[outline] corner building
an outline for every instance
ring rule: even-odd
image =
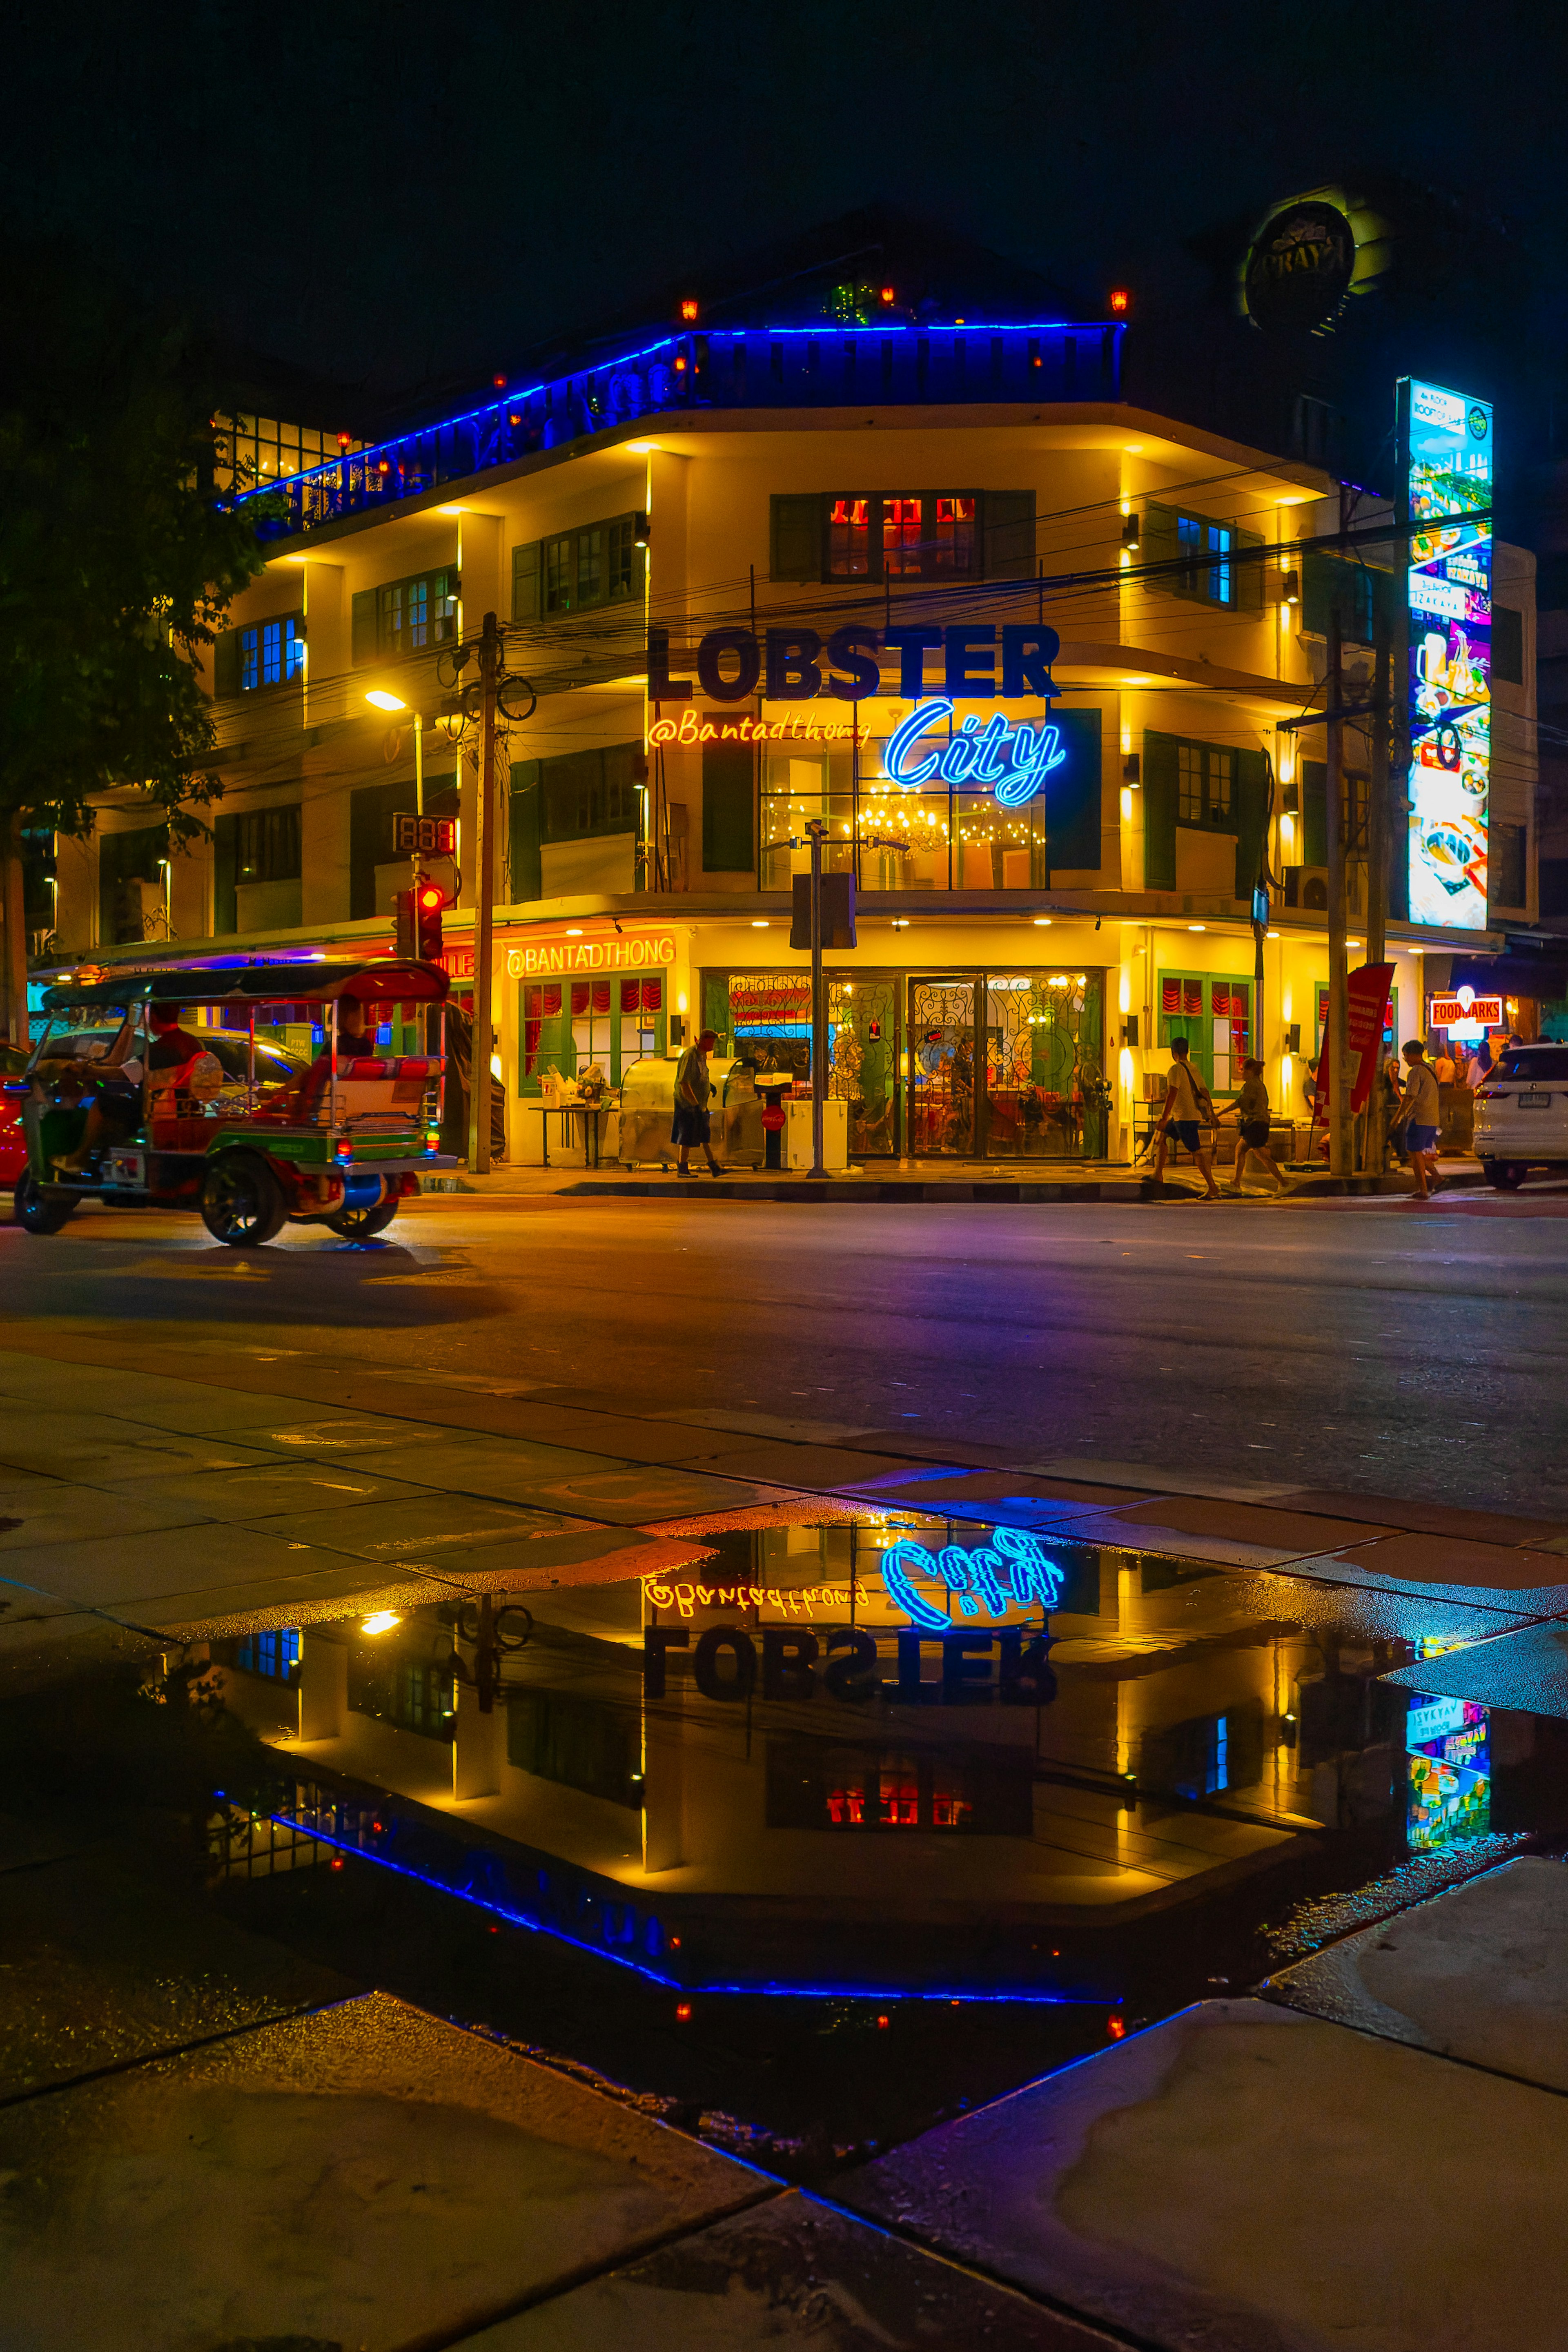
[[[597,1063],[610,1087],[705,1024],[730,1055],[809,1079],[809,956],[790,947],[790,893],[814,819],[858,888],[858,945],[829,952],[831,1074],[850,1157],[1131,1162],[1146,1142],[1173,1038],[1183,1034],[1222,1108],[1253,1052],[1301,1149],[1327,991],[1325,769],[1322,686],[1329,612],[1345,621],[1347,701],[1366,699],[1374,576],[1402,563],[1396,541],[1340,553],[1313,541],[1393,517],[1321,473],[1125,401],[1122,325],[904,306],[897,287],[837,288],[767,323],[737,323],[743,305],[625,339],[592,367],[488,391],[480,406],[289,477],[268,567],[234,610],[213,673],[226,787],[211,849],[174,857],[111,938],[126,876],[157,862],[130,813],[108,807],[94,844],[61,845],[59,941],[68,953],[294,956],[390,944],[390,895],[407,881],[392,820],[422,806],[458,819],[456,856],[427,863],[450,891],[445,960],[471,1003],[473,856],[479,760],[472,667],[455,659],[492,610],[505,627],[493,1008],[510,1160],[540,1157],[542,1090]],[[1394,819],[1392,1039],[1425,1033],[1427,993],[1535,917],[1532,558],[1500,544],[1495,593],[1517,615],[1517,677],[1497,670],[1489,929],[1448,932],[1403,919],[1405,845]],[[1344,735],[1352,967],[1365,926],[1369,740],[1352,725]],[[1250,913],[1260,875],[1270,889],[1260,989]]]

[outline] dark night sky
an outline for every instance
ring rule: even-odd
[[[1097,307],[1107,285],[1125,278],[1144,306],[1196,301],[1205,281],[1181,238],[1358,163],[1406,173],[1460,192],[1510,221],[1540,258],[1542,318],[1559,302],[1565,74],[1560,21],[1548,6],[1428,5],[1119,6],[1107,0],[985,6],[794,0],[792,5],[278,5],[213,0],[67,10],[26,0],[10,19],[0,100],[0,173],[11,227],[74,231],[135,282],[202,309],[237,339],[342,379],[387,391],[452,371],[512,365],[530,346],[623,309],[632,298],[870,202],[916,207],[1042,271]]]

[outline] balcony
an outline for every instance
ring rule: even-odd
[[[673,335],[601,364],[512,392],[467,414],[353,451],[335,461],[243,494],[237,504],[264,496],[286,510],[260,527],[264,538],[289,537],[355,514],[386,507],[634,423],[703,410],[1022,404],[1112,401],[1121,397],[1121,326],[1052,323],[844,329],[825,322],[822,328],[716,331]]]

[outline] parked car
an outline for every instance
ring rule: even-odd
[[[20,1112],[28,1088],[21,1081],[30,1057],[29,1049],[0,1042],[0,1185],[11,1186],[20,1175],[26,1160],[26,1141]]]
[[[1540,1168],[1568,1174],[1568,1044],[1542,1043],[1518,1047],[1504,1055],[1484,1084],[1476,1090],[1473,1145],[1488,1181],[1499,1190],[1516,1191],[1530,1170]]]

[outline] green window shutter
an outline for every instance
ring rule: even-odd
[[[541,543],[536,541],[514,546],[512,553],[512,619],[518,622],[536,620],[540,615],[540,596]]]
[[[1047,846],[1050,870],[1100,871],[1102,853],[1100,710],[1095,708],[1076,710],[1058,710],[1054,719],[1069,755],[1063,766],[1046,780]]]
[[[1175,839],[1178,791],[1177,738],[1145,730],[1142,762],[1145,833],[1145,888],[1173,890],[1175,886]]]
[[[1263,608],[1267,564],[1264,559],[1253,557],[1244,562],[1238,562],[1235,568],[1236,595],[1236,609],[1256,612]],[[1237,529],[1235,537],[1238,554],[1262,549],[1266,543],[1261,534]]]
[[[1135,560],[1142,565],[1173,563],[1179,553],[1176,510],[1152,500],[1143,506],[1141,522],[1141,544]],[[1143,583],[1150,593],[1173,594],[1181,593],[1177,575],[1169,572],[1146,579]]]
[[[1249,902],[1266,855],[1269,793],[1268,761],[1262,751],[1244,749],[1237,753],[1236,785],[1237,850],[1236,855],[1236,898]]]
[[[218,633],[214,645],[214,697],[220,699],[237,696],[239,691],[239,672],[238,629],[230,628]]]
[[[820,582],[824,576],[824,499],[822,494],[774,495],[770,500],[770,576],[775,580]]]
[[[351,655],[352,664],[358,665],[374,660],[377,649],[377,593],[374,589],[353,593],[352,599]]]
[[[510,870],[512,904],[525,904],[542,897],[541,845],[542,762],[536,759],[510,762]]]
[[[755,868],[754,821],[754,756],[749,745],[719,743],[703,747],[702,867],[708,873],[753,872]]]
[[[1018,579],[1033,575],[1036,568],[1035,527],[1035,494],[1033,490],[994,490],[982,493],[984,577]]]
[[[1327,766],[1321,761],[1302,761],[1301,770],[1302,862],[1307,866],[1323,867],[1328,864]]]

